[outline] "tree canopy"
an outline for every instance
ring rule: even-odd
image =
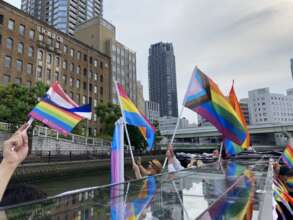
[[[38,82],[34,87],[30,88],[15,84],[4,85],[0,85],[0,121],[10,123],[14,125],[20,124],[26,122],[28,119],[27,115],[33,108],[38,102],[38,98],[44,96],[48,88],[44,83]]]

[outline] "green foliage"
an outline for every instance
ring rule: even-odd
[[[105,104],[101,103],[97,106],[96,111],[97,117],[98,117],[102,126],[102,130],[101,135],[105,136],[109,136],[112,137],[114,129],[115,123],[121,116],[120,106],[110,103]]]
[[[14,84],[4,85],[0,85],[0,121],[5,122],[11,123],[15,125],[23,123],[27,121],[28,119],[27,115],[38,102],[38,98],[44,95],[48,88],[42,83],[37,83],[34,87],[30,89],[26,87],[19,85]]]

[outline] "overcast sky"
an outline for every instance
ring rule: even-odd
[[[248,0],[244,1],[226,0],[219,1],[214,0],[104,0],[104,18],[116,26],[117,40],[137,52],[137,74],[144,86],[144,93],[146,100],[148,96],[148,71],[147,67],[148,51],[150,45],[161,41],[166,42],[172,42],[175,50],[177,75],[178,103],[180,109],[181,104],[190,75],[195,65],[200,68],[216,82],[224,93],[228,93],[232,80],[235,79],[235,88],[239,98],[243,98],[248,96],[247,92],[253,89],[265,87],[270,87],[272,92],[285,93],[286,89],[293,87],[290,69],[290,59],[293,55],[293,0]],[[184,109],[184,115],[194,122],[195,114]],[[20,0],[16,1],[10,0],[9,2],[19,8]]]

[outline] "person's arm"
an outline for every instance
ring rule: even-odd
[[[26,124],[22,126],[22,127],[18,129],[14,135],[4,142],[3,149],[3,159],[0,165],[0,201],[1,201],[6,188],[9,181],[18,165],[25,159],[28,153],[28,142],[27,131],[28,125]]]
[[[151,172],[146,169],[140,164],[138,165],[140,170],[140,171],[143,176],[146,176],[151,175]]]
[[[143,178],[142,177],[139,166],[135,163],[133,163],[133,168],[136,178],[137,179]]]
[[[173,150],[173,146],[171,145],[169,145],[167,150],[166,155],[168,159],[168,172],[173,172],[178,171],[184,169],[184,168],[180,163],[176,157]]]

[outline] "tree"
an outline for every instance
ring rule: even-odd
[[[39,82],[35,86],[30,89],[21,85],[13,84],[5,85],[7,86],[0,85],[0,121],[10,123],[14,126],[26,122],[28,119],[28,114],[38,102],[38,98],[44,96],[48,88],[45,84]]]
[[[102,130],[101,135],[105,136],[112,137],[114,129],[115,123],[121,116],[120,106],[110,103],[105,104],[101,103],[96,107],[96,112],[97,116],[99,119],[102,127],[101,132]]]

